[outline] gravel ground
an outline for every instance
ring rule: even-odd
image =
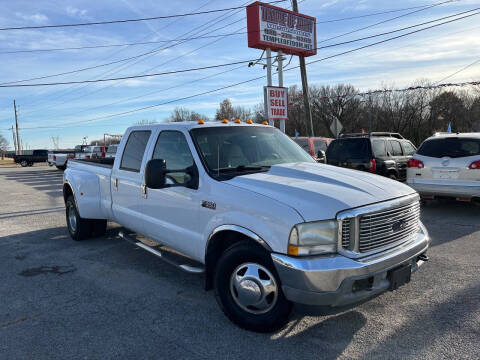
[[[203,291],[203,276],[184,273],[162,262],[155,257],[117,238],[113,223],[106,237],[82,242],[72,242],[66,229],[61,191],[62,173],[53,168],[40,166],[32,168],[0,168],[0,359],[160,359],[164,358],[221,359],[402,359],[480,359],[480,207],[469,204],[450,202],[435,202],[423,208],[423,220],[434,241],[428,255],[432,259],[414,275],[411,283],[394,292],[389,292],[356,307],[334,311],[296,307],[287,327],[276,334],[257,334],[238,329],[227,320],[218,308],[212,293]]]

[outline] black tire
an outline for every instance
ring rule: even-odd
[[[35,164],[33,162],[29,162],[28,165],[30,167],[31,167]]]
[[[66,221],[68,230],[72,239],[76,241],[79,241],[87,239],[91,237],[92,229],[93,227],[92,220],[86,219],[81,218],[78,212],[74,198],[71,194],[66,201]],[[75,227],[70,219],[70,216],[74,217],[75,221]]]
[[[92,226],[91,233],[92,237],[101,237],[105,235],[107,228],[107,220],[101,219],[92,219],[91,222],[92,222]]]
[[[394,180],[398,180],[396,175],[397,174],[391,173],[387,176],[391,179]]]
[[[276,271],[273,263],[268,253],[257,245],[245,242],[241,242],[234,245],[225,251],[220,258],[217,264],[214,276],[215,297],[220,307],[226,316],[234,323],[240,327],[252,331],[266,333],[275,331],[280,329],[287,323],[292,307],[292,303],[287,300],[282,292],[280,280]],[[259,313],[251,313],[256,310],[247,311],[242,308],[234,298],[235,294],[240,300],[240,298],[232,286],[233,276],[234,272],[239,273],[238,269],[250,265],[258,265],[267,270],[269,275],[262,271],[263,275],[269,277],[271,274],[276,284],[276,296],[270,297],[271,301],[271,308],[263,309],[267,312]],[[267,299],[268,295],[263,298]]]
[[[20,163],[21,167],[27,167],[28,166],[28,162],[26,160],[22,160]]]

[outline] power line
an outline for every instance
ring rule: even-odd
[[[88,80],[64,82],[46,83],[24,84],[0,85],[0,88],[23,87],[52,86],[74,84],[91,83],[113,81],[160,76],[211,69],[216,68],[247,63],[255,60],[250,59],[247,60],[201,67],[163,72],[150,74],[126,76],[122,77],[102,79]],[[480,14],[480,12],[474,13],[460,17],[424,28],[420,29],[404,34],[377,42],[373,44],[369,44],[359,48],[343,52],[342,55],[365,48],[409,35],[460,20]],[[456,16],[480,9],[480,7],[472,10],[463,12],[420,24],[408,27],[400,30],[384,33],[376,36],[379,36],[399,31],[429,23]],[[308,63],[310,64],[325,60],[339,55],[334,55],[314,61]],[[368,39],[374,36],[363,38]],[[345,43],[341,43],[338,45],[342,45]],[[276,56],[272,56],[273,59]]]
[[[239,7],[234,7],[195,12],[179,14],[160,16],[143,18],[116,20],[97,22],[93,22],[70,24],[46,25],[32,26],[16,27],[12,27],[0,28],[0,31],[20,30],[43,29],[53,28],[74,27],[84,26],[101,25],[124,23],[155,20],[173,18],[184,17],[198,15],[202,15],[221,12],[229,11],[233,10],[246,8],[246,6],[237,6]],[[275,1],[269,2],[270,4],[279,3],[287,1],[288,0],[279,0]]]
[[[446,80],[460,73],[477,64],[480,63],[480,59],[478,60],[477,60],[464,67],[457,71],[443,78],[435,83],[436,84],[441,83]]]
[[[264,75],[247,80],[228,85],[215,89],[195,94],[185,97],[170,100],[165,102],[131,110],[113,114],[80,121],[71,122],[62,127],[57,126],[50,127],[46,126],[42,127],[35,127],[25,128],[23,130],[53,128],[63,128],[82,123],[87,123],[105,119],[127,115],[133,113],[142,111],[161,106],[181,101],[220,91],[240,85],[266,78]],[[414,31],[394,37],[347,51],[339,53],[307,63],[307,65],[318,62],[323,61],[357,51],[406,36],[438,26],[445,24],[443,23]],[[467,85],[479,85],[480,82],[472,82],[470,83],[461,83]],[[299,68],[295,66],[284,70],[284,72]],[[457,86],[454,84],[442,84],[443,87],[450,86]],[[461,19],[454,19],[444,23],[449,23]],[[409,89],[418,89],[422,87],[413,87]],[[472,16],[477,14],[474,14],[463,17],[463,18]],[[363,94],[369,94],[368,92]]]
[[[55,74],[42,76],[21,80],[0,83],[0,85],[5,85],[44,79],[48,78],[77,73],[111,65],[143,57],[147,55],[155,53],[155,50],[144,53],[126,58],[103,64],[88,67]],[[358,29],[320,41],[319,43],[321,43],[356,32],[390,21],[416,13],[422,11],[426,10],[433,7],[459,0],[450,0],[442,2],[431,5],[419,10],[415,11],[402,15],[389,19]],[[246,6],[243,5],[235,8],[243,8]]]
[[[323,43],[332,40],[364,30],[389,22],[420,12],[436,7],[437,7],[448,3],[460,1],[458,0],[448,0],[443,2],[435,3],[433,4],[411,12],[404,14],[388,19],[379,22],[347,32],[322,40],[317,43]]]
[[[73,47],[34,49],[18,49],[7,51],[0,51],[0,55],[5,54],[25,53],[42,52],[67,51],[75,50],[96,49],[114,47],[133,46],[148,45],[150,44],[167,43],[174,41],[205,39],[223,36],[230,36],[244,34],[248,34],[248,32],[236,32],[209,36],[202,36],[176,39],[140,42],[136,42],[116,44],[109,44]],[[428,7],[430,5],[424,5],[418,6],[390,10],[357,16],[336,19],[319,21],[315,22],[318,24],[322,24],[345,21],[375,16],[416,9]]]

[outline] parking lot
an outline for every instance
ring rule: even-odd
[[[61,191],[62,173],[54,168],[37,166],[30,168],[0,167],[0,359],[7,359],[133,358],[270,359],[349,359],[356,358],[379,359],[417,358],[434,359],[480,359],[480,207],[472,204],[443,201],[434,202],[423,208],[422,218],[434,241],[428,253],[430,261],[413,276],[413,281],[395,292],[389,292],[358,306],[340,310],[314,309],[297,306],[287,327],[275,334],[258,334],[241,330],[229,322],[216,304],[213,293],[203,291],[203,277],[182,272],[116,236],[115,224],[111,224],[107,237],[80,242],[72,241],[67,232]]]

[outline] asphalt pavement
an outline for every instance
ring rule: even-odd
[[[61,192],[62,172],[46,166],[38,166],[31,168],[0,168],[0,359],[306,359],[480,359],[480,207],[470,204],[445,201],[432,203],[422,208],[422,218],[433,239],[429,252],[430,260],[412,277],[412,282],[394,292],[388,292],[359,306],[334,311],[296,307],[286,328],[274,334],[259,334],[241,330],[229,322],[216,304],[213,293],[204,291],[202,275],[186,274],[116,236],[115,224],[110,225],[107,237],[80,242],[71,241],[65,225],[64,205]]]

